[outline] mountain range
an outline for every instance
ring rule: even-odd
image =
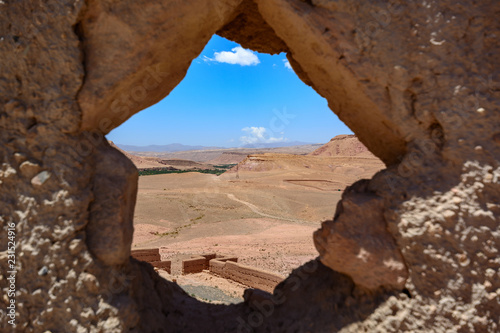
[[[185,145],[177,143],[173,143],[171,144],[163,145],[159,145],[137,146],[133,145],[115,144],[120,148],[125,151],[132,152],[174,152],[196,150],[202,150],[219,149],[223,149],[220,147],[215,147],[197,146]]]
[[[224,147],[219,147],[197,146],[186,145],[178,143],[174,143],[165,145],[152,145],[144,146],[128,145],[120,144],[116,143],[116,146],[125,151],[130,152],[151,152],[164,153],[198,150],[205,150],[228,149]],[[312,143],[310,143],[295,141],[290,142],[262,143],[248,144],[232,148],[251,148],[255,149],[266,148],[273,148],[288,147],[304,145],[308,145]]]

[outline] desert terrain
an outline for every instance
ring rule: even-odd
[[[194,150],[170,152],[146,152],[142,151],[138,152],[129,152],[137,157],[154,158],[161,160],[164,159],[177,159],[190,160],[196,162],[214,164],[232,164],[242,162],[249,154],[274,153],[292,154],[301,155],[306,155],[322,147],[322,144],[310,144],[306,145],[293,146],[273,148],[226,148],[214,149]]]
[[[206,1],[1,1],[0,157],[0,225],[1,299],[0,332],[269,332],[500,332],[500,45],[500,1],[463,2],[443,1],[314,1],[216,0]],[[122,139],[141,141],[170,132],[190,144],[211,144],[202,131],[232,123],[231,138],[243,133],[264,134],[262,128],[246,130],[241,126],[272,125],[277,117],[289,137],[301,126],[320,135],[335,130],[315,114],[326,105],[387,167],[372,178],[342,192],[343,208],[313,236],[322,259],[295,269],[262,309],[251,298],[236,306],[215,306],[188,298],[176,283],[159,278],[152,265],[130,258],[138,170],[104,140],[121,125]],[[145,156],[167,160],[178,159],[207,164],[215,159],[242,164],[223,176],[198,175],[200,180],[221,179],[203,191],[212,205],[216,195],[263,225],[247,232],[221,227],[210,246],[220,247],[226,237],[249,235],[259,248],[271,223],[296,225],[280,216],[299,205],[289,197],[300,187],[299,202],[319,211],[320,200],[309,202],[317,194],[329,194],[330,217],[338,194],[317,185],[320,173],[330,176],[333,172],[301,166],[293,158],[283,165],[274,161],[284,156],[254,156],[262,152],[232,151],[223,156],[214,151],[211,156]],[[173,179],[196,177],[193,170],[170,169],[171,175],[141,176],[140,206],[152,191],[150,213],[139,207],[137,223],[166,230],[134,244],[138,247],[164,243],[165,254],[199,252],[184,245],[205,236],[189,233],[224,213],[212,207],[205,208],[195,200],[206,185],[196,184],[185,190],[185,204],[215,212],[213,216],[201,216],[197,210],[171,214],[164,191],[181,203],[182,193],[169,186]],[[214,287],[204,294],[211,277],[178,276],[187,292],[209,300],[215,295],[234,297]],[[319,156],[339,157],[344,152],[337,139]],[[279,181],[279,173],[293,173],[301,173],[300,182]],[[172,107],[156,106],[154,111],[142,111],[161,102],[167,95],[174,99]],[[307,87],[303,95],[289,75],[296,75]],[[261,59],[259,67],[238,68],[234,57],[252,65]],[[139,113],[144,121],[130,127],[125,121]],[[280,107],[290,106],[291,127]],[[198,66],[201,70],[192,86],[189,77]],[[285,61],[270,61],[268,55],[278,55]],[[313,101],[314,89],[325,101]],[[256,59],[248,61],[247,52],[255,52]],[[227,64],[214,64],[223,54]],[[157,125],[143,135],[147,123]],[[303,226],[318,225],[320,221],[306,221]],[[231,216],[237,222],[245,221],[243,216]]]
[[[304,155],[267,153],[249,155],[237,165],[220,176],[195,172],[179,174],[164,174],[139,177],[139,188],[134,218],[134,235],[132,249],[161,248],[163,260],[172,260],[172,275],[161,273],[166,279],[174,279],[196,296],[200,290],[192,286],[218,286],[226,296],[240,299],[245,287],[233,282],[223,281],[207,273],[192,274],[188,276],[181,276],[181,260],[200,253],[214,253],[237,256],[240,263],[271,271],[286,276],[295,268],[317,256],[312,239],[312,233],[319,228],[322,221],[332,218],[337,204],[345,187],[357,180],[370,177],[384,166],[382,162],[367,152],[366,148],[353,136],[342,136]],[[135,157],[131,159],[138,165],[137,161],[152,157]],[[220,296],[211,300],[225,301]]]

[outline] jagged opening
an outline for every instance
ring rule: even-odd
[[[294,269],[317,256],[311,237],[322,221],[332,218],[333,210],[345,187],[362,178],[368,178],[384,166],[355,137],[342,137],[321,147],[336,135],[350,132],[329,109],[324,100],[298,79],[284,54],[272,56],[252,52],[222,38],[214,36],[199,57],[194,60],[185,78],[173,92],[161,102],[133,117],[108,135],[108,139],[116,143],[134,163],[139,170],[139,189],[134,218],[135,233],[132,249],[139,259],[144,258],[146,248],[159,248],[162,260],[171,262],[171,275],[163,274],[165,278],[176,281],[195,296],[203,295],[203,288],[194,287],[192,281],[196,280],[209,290],[220,279],[200,273],[209,266],[198,255],[214,253],[238,258],[239,264],[270,272],[268,285],[261,280],[249,281],[247,285],[269,291]],[[141,144],[146,145],[178,142],[208,146],[229,145],[225,150],[196,148],[191,154],[186,148],[170,147],[136,147]],[[218,297],[241,301],[243,285],[225,283],[224,295],[217,291]],[[226,132],[226,138],[236,139],[231,143],[213,140],[220,132]],[[189,172],[193,168],[208,173],[229,170],[219,176]],[[290,142],[298,139],[312,143],[308,145]],[[148,261],[159,259],[148,252]],[[197,137],[198,141],[188,141],[188,136]],[[239,89],[229,89],[243,81]],[[169,148],[183,152],[160,151]],[[200,272],[193,277],[186,274]],[[207,85],[217,86],[210,90]]]
[[[191,13],[190,3],[175,6],[175,10],[171,10],[172,4],[165,4],[166,9],[153,7],[141,12],[138,4],[130,8],[124,5],[99,14],[89,9],[81,24],[81,33],[84,37],[85,66],[92,69],[86,73],[85,84],[77,99],[83,111],[83,120],[81,126],[82,130],[97,130],[105,134],[139,111],[159,101],[175,87],[184,77],[191,61],[198,55],[214,33],[255,51],[272,54],[285,52],[292,68],[303,82],[313,87],[318,94],[328,100],[329,106],[374,154],[383,160],[386,165],[398,164],[406,149],[406,140],[401,136],[399,127],[382,112],[383,108],[390,108],[390,98],[376,103],[368,96],[346,64],[345,45],[341,44],[336,49],[329,47],[330,40],[347,38],[344,26],[335,27],[336,21],[323,22],[318,26],[308,17],[298,26],[294,20],[304,20],[295,11],[309,13],[311,4],[301,1],[294,1],[283,8],[288,14],[275,15],[278,4],[249,0],[226,3],[208,3],[203,5],[203,12]],[[105,25],[106,20],[114,20],[121,11],[127,12],[138,10],[136,19],[148,21],[137,33],[129,34],[119,29],[119,25]],[[183,16],[193,15],[190,19],[178,20]],[[170,22],[177,22],[174,33]],[[146,41],[141,36],[150,36]],[[141,41],[143,45],[136,47]]]
[[[101,0],[68,2],[2,1],[0,49],[4,50],[0,120],[2,144],[0,207],[4,227],[8,223],[10,241],[19,245],[0,253],[3,263],[14,256],[9,279],[0,276],[0,285],[5,291],[3,302],[18,331],[196,332],[357,331],[498,331],[499,295],[499,178],[500,140],[498,110],[498,0],[456,6],[450,2],[353,1],[257,0],[119,1]],[[388,167],[368,181],[360,181],[346,191],[333,221],[325,222],[316,240],[322,246],[321,258],[296,269],[269,299],[258,293],[236,306],[213,306],[190,299],[176,284],[160,279],[151,266],[130,258],[131,229],[138,173],[130,161],[106,143],[103,135],[133,114],[165,97],[182,79],[188,67],[214,33],[229,34],[235,25],[234,40],[282,40],[294,69],[302,67],[305,80],[330,102],[331,108]],[[243,21],[269,24],[250,28]],[[252,37],[262,27],[268,32]],[[3,315],[0,326],[9,328]],[[116,275],[125,275],[122,284]]]
[[[284,6],[288,14],[283,16],[276,3],[257,1],[244,0],[228,3],[200,2],[200,11],[192,11],[191,4],[176,2],[176,11],[154,8],[150,12],[135,7],[134,16],[149,23],[141,27],[141,33],[151,36],[140,49],[130,46],[140,39],[138,34],[129,34],[104,23],[121,10],[129,12],[134,8],[120,8],[120,4],[96,18],[90,10],[82,25],[83,34],[89,37],[85,42],[86,68],[93,68],[86,73],[85,84],[79,95],[79,102],[83,115],[81,130],[97,130],[105,134],[139,111],[157,102],[172,90],[184,77],[191,61],[198,55],[213,34],[217,33],[253,50],[271,53],[286,52],[291,66],[303,82],[311,86],[329,102],[329,106],[354,132],[359,134],[362,142],[388,165],[395,164],[406,149],[404,140],[393,122],[382,110],[386,105],[374,100],[360,87],[358,79],[345,65],[337,61],[332,64],[331,59],[345,60],[343,50],[331,48],[330,41],[332,32],[340,36],[342,31],[333,30],[334,19],[328,22],[329,27],[318,27],[308,17],[306,21],[296,13],[309,12],[311,4],[297,0]],[[350,277],[330,270],[316,260],[298,268],[278,290],[291,292],[290,297],[298,297],[310,287],[315,294],[329,290],[335,293],[336,304],[342,304],[357,288]],[[171,307],[183,306],[183,296],[175,286],[170,285],[173,291]],[[371,295],[366,307],[370,309],[385,297],[377,292]],[[98,222],[91,220],[87,229],[90,235],[98,235]],[[118,51],[128,51],[123,63],[117,64],[114,57]],[[356,253],[349,253],[355,267],[361,259]],[[233,307],[226,307],[227,313],[220,313],[221,318],[233,311],[241,311]],[[115,201],[130,209],[130,204],[117,197]],[[114,249],[119,254],[128,253],[129,247]],[[382,216],[376,215],[377,221],[383,227],[384,221]],[[132,223],[125,218],[115,224]],[[206,311],[206,307],[197,304],[199,311]],[[171,22],[177,23],[173,34]],[[101,58],[107,52],[113,56]],[[302,21],[301,25],[296,26],[296,20]],[[387,256],[394,255],[391,248]],[[372,200],[376,206],[380,200]],[[187,19],[177,20],[184,15]],[[111,38],[114,45],[108,45]],[[350,274],[349,269],[343,273]],[[297,274],[300,280],[296,283]]]

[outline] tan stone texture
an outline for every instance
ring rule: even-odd
[[[7,224],[16,224],[16,282],[17,326],[12,329],[5,314],[8,298],[0,300],[0,330],[22,332],[238,332],[373,332],[499,332],[500,294],[499,228],[500,204],[500,3],[496,0],[478,2],[309,0],[119,1],[106,0],[72,1],[5,1],[0,1],[0,189],[0,290],[7,295]],[[138,170],[102,136],[137,112],[166,96],[182,79],[193,60],[215,32],[256,50],[271,53],[285,51],[298,76],[328,100],[330,108],[348,125],[367,148],[386,163],[387,169],[347,190],[333,218],[313,235],[321,257],[300,267],[275,288],[273,296],[256,303],[226,306],[205,304],[192,299],[175,284],[162,279],[150,265],[129,257]]]

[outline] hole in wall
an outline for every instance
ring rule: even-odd
[[[384,165],[353,137],[347,137],[329,142],[335,135],[352,133],[327,106],[327,102],[297,77],[284,54],[272,56],[251,51],[221,37],[214,36],[200,56],[194,60],[186,77],[164,100],[136,115],[109,134],[108,138],[131,159],[140,171],[139,190],[134,219],[135,231],[132,249],[160,248],[162,259],[172,261],[171,274],[163,276],[179,283],[190,294],[204,301],[205,287],[221,289],[212,301],[233,302],[241,301],[243,287],[230,282],[221,286],[219,280],[207,273],[189,277],[190,283],[182,275],[182,261],[197,255],[211,253],[238,258],[238,262],[286,277],[292,270],[317,256],[311,236],[323,220],[330,219],[345,187],[361,178],[369,178]],[[343,156],[360,156],[360,161],[346,160]],[[193,278],[198,279],[199,285],[193,284]]]
[[[401,291],[408,296],[410,298],[412,298],[412,296],[410,292],[407,288],[405,288]]]

